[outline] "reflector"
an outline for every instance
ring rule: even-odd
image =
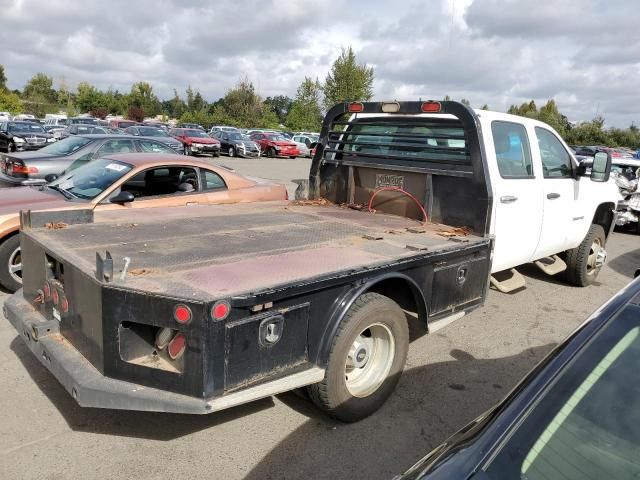
[[[157,348],[162,351],[169,343],[173,335],[173,330],[165,327],[158,330],[155,343]]]
[[[179,333],[169,342],[167,350],[169,356],[172,360],[176,360],[182,356],[185,350],[186,346],[186,338],[183,333]]]
[[[49,284],[47,283],[45,283],[43,288],[43,292],[45,297],[45,299],[49,299],[51,295],[51,289]]]
[[[67,298],[66,300],[66,296],[62,296],[61,300],[60,301],[60,306],[63,313],[68,313],[69,309],[69,304]]]
[[[364,111],[364,105],[361,103],[350,103],[348,107],[348,111],[352,113],[359,113]]]
[[[212,306],[211,314],[214,320],[221,320],[227,317],[230,312],[230,306],[228,302],[224,301],[218,301]]]
[[[179,304],[174,309],[174,319],[179,323],[184,324],[188,323],[191,319],[192,315],[191,314],[191,310],[185,305]]]
[[[59,295],[57,290],[55,288],[52,293],[53,304],[58,305],[59,301]]]

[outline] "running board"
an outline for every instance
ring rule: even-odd
[[[511,269],[500,272],[497,272],[490,277],[490,283],[498,290],[503,293],[509,293],[522,288],[526,286],[525,278],[515,269]]]
[[[542,271],[548,275],[555,275],[566,270],[567,266],[565,262],[557,255],[553,255],[551,256],[542,258],[534,262]]]

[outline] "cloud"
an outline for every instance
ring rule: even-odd
[[[505,110],[509,105],[534,99],[539,104],[554,97],[562,111],[573,120],[591,119],[596,113],[604,114],[609,125],[627,126],[638,119],[639,94],[635,86],[640,72],[640,37],[637,33],[637,4],[622,0],[569,0],[557,3],[535,0],[436,0],[392,3],[381,0],[239,0],[235,1],[177,0],[86,2],[38,0],[5,0],[0,42],[3,46],[2,61],[11,87],[20,89],[33,74],[42,71],[73,88],[80,80],[126,92],[134,81],[149,81],[161,98],[171,97],[174,87],[180,92],[190,85],[212,101],[220,97],[242,77],[249,77],[263,96],[284,94],[292,96],[305,75],[323,80],[342,46],[353,45],[359,60],[375,67],[375,94],[378,99],[443,98],[467,98],[477,107],[487,102],[492,109]]]

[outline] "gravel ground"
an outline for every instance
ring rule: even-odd
[[[422,337],[411,345],[407,368],[394,395],[377,414],[356,424],[345,425],[329,420],[291,392],[208,416],[195,416],[81,409],[30,353],[7,321],[0,321],[0,383],[5,391],[0,398],[0,478],[14,479],[136,478],[141,479],[194,478],[238,479],[323,478],[386,479],[403,470],[459,428],[502,398],[528,370],[601,304],[630,280],[635,268],[640,267],[640,243],[635,235],[615,233],[608,245],[609,259],[596,285],[580,290],[549,278],[530,265],[521,268],[529,287],[510,296],[491,290],[484,307],[433,334]],[[256,160],[220,158],[217,162],[233,166],[242,173],[283,181],[307,177],[308,160]],[[291,193],[296,185],[289,182]],[[7,297],[1,292],[0,303]]]

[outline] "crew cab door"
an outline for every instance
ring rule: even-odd
[[[537,126],[534,128],[536,139],[533,148],[534,153],[540,160],[542,168],[543,184],[543,223],[539,242],[533,260],[561,252],[573,246],[577,238],[581,239],[583,227],[592,219],[585,216],[581,203],[577,201],[579,186],[571,156],[558,137],[551,130]]]
[[[537,247],[542,224],[543,204],[541,194],[541,173],[533,166],[529,137],[525,126],[519,123],[503,121],[492,121],[491,128],[497,166],[497,173],[494,167],[494,203],[493,230],[495,237],[495,243],[492,274],[530,261]]]

